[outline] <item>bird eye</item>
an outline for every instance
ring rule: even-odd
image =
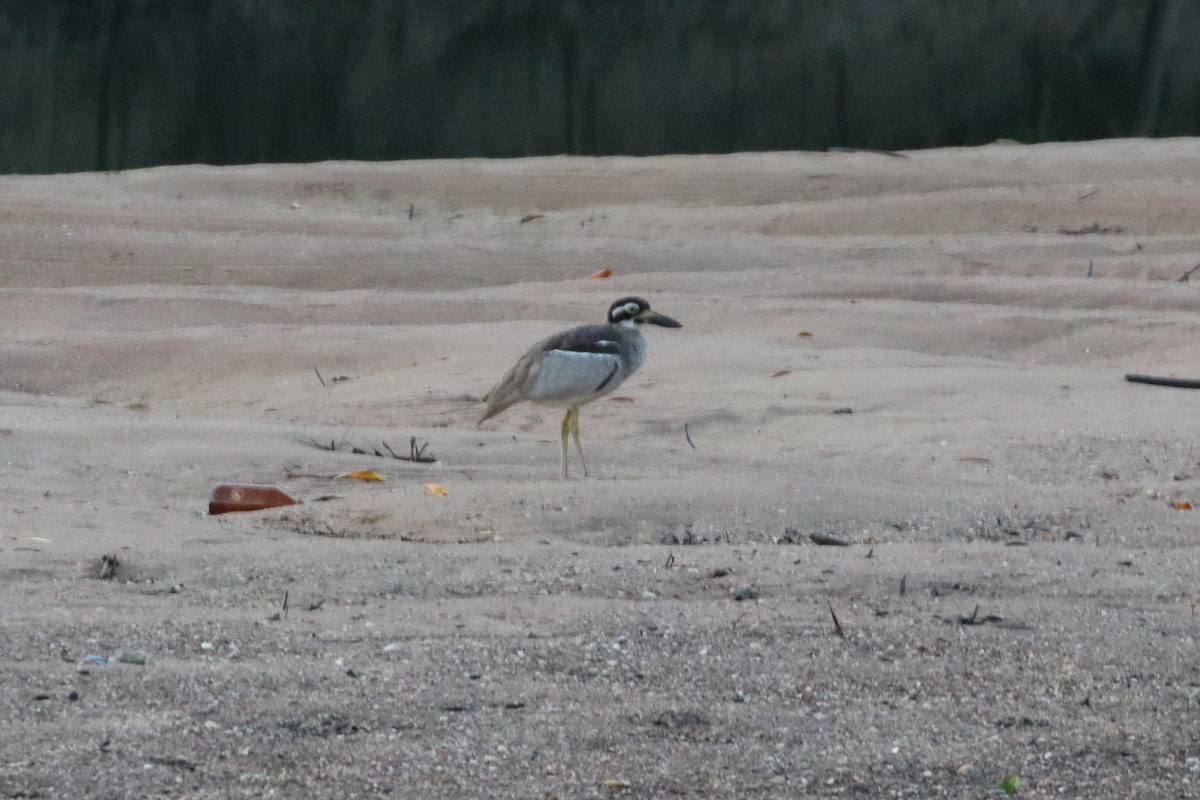
[[[624,308],[625,313],[630,316],[635,316],[640,310],[639,306],[634,303],[628,303]]]

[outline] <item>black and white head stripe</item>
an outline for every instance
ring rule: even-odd
[[[608,314],[608,323],[615,324],[623,321],[636,319],[638,315],[649,309],[649,303],[642,298],[631,296],[616,300],[610,307]]]

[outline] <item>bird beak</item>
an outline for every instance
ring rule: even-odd
[[[681,323],[671,318],[648,309],[639,314],[637,318],[639,322],[653,324],[664,327],[673,328],[678,328],[682,327]]]

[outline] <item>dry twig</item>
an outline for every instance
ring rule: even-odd
[[[1175,388],[1200,389],[1200,380],[1194,379],[1182,379],[1135,374],[1126,374],[1125,380],[1129,382],[1171,387]]]
[[[408,455],[402,455],[394,451],[386,441],[380,441],[385,452],[377,448],[365,449],[344,441],[340,443],[332,439],[328,445],[319,442],[314,439],[309,439],[312,445],[321,449],[336,452],[344,449],[356,455],[372,455],[382,458],[388,458],[416,463],[436,463],[437,459],[431,454],[427,454],[428,441],[418,445],[416,437],[410,437],[410,447]]]
[[[846,638],[845,633],[832,607],[831,602],[827,600],[827,604],[835,627],[835,632],[838,637],[844,639]]]

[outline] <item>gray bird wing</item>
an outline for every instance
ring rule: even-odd
[[[621,346],[616,333],[610,326],[596,325],[572,329],[545,340],[540,346],[540,355],[531,361],[526,386],[526,395],[529,399],[561,402],[590,399],[600,393],[614,388],[624,379],[620,354]]]
[[[539,342],[526,352],[484,399],[488,405],[477,424],[524,400],[569,404],[575,402],[582,403],[615,389],[628,375],[628,369],[621,359],[622,344],[620,332],[607,325],[587,325],[561,332]]]

